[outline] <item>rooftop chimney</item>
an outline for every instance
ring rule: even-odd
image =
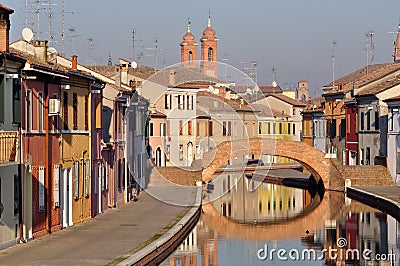
[[[173,70],[171,70],[169,74],[169,86],[173,87],[175,84],[175,76],[176,72]]]
[[[43,61],[47,62],[47,51],[48,41],[46,40],[35,40],[34,43],[34,54],[35,58]]]
[[[115,68],[115,84],[117,87],[121,87],[121,74],[122,70],[120,65],[116,65]]]
[[[0,52],[7,52],[9,49],[9,38],[10,22],[9,15],[13,13],[15,11],[0,4]]]
[[[71,59],[72,66],[72,70],[77,70],[77,57],[79,56],[75,55],[72,55],[72,61]]]

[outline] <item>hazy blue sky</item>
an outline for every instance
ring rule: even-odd
[[[143,41],[135,43],[137,55],[141,45],[148,48],[154,47],[154,37],[158,38],[159,48],[163,49],[158,54],[158,68],[179,62],[180,58],[180,43],[186,31],[188,16],[192,23],[192,31],[198,42],[207,23],[208,12],[211,11],[213,27],[216,31],[219,38],[219,62],[226,53],[227,63],[241,69],[245,66],[242,62],[256,60],[258,67],[258,84],[271,84],[272,74],[271,67],[276,67],[278,84],[283,88],[296,83],[300,79],[308,80],[313,91],[332,80],[332,55],[333,41],[337,42],[335,77],[340,77],[366,64],[366,33],[373,30],[375,47],[375,63],[392,62],[394,35],[389,33],[397,30],[400,16],[400,0],[372,0],[319,0],[262,0],[228,1],[224,0],[182,1],[177,0],[161,1],[109,1],[101,0],[91,1],[65,0],[65,10],[72,13],[65,13],[66,37],[66,54],[69,58],[72,53],[72,35],[80,35],[75,38],[75,50],[81,64],[93,64],[93,59],[97,59],[97,64],[106,64],[110,51],[114,62],[120,57],[128,59],[132,58],[132,28],[136,29],[135,39]],[[3,5],[13,8],[11,41],[20,39],[20,33],[25,24],[25,0],[0,0]],[[53,30],[56,42],[61,40],[61,0],[50,0],[58,6],[53,6]],[[48,19],[47,10],[41,10],[41,37],[48,37]],[[144,49],[143,63],[154,67],[153,51]],[[28,26],[32,25],[32,15],[29,9],[28,16]],[[90,50],[89,38],[93,38],[93,48]],[[60,42],[53,46],[60,52]],[[29,8],[34,0],[28,0]],[[76,29],[74,34],[68,29]]]

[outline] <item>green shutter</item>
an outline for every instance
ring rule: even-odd
[[[0,75],[0,123],[3,122],[5,122],[5,84],[4,75],[2,72]]]

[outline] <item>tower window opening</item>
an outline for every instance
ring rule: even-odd
[[[209,47],[208,50],[208,60],[209,62],[212,61],[213,57],[213,48]]]
[[[192,51],[189,51],[188,54],[188,62],[191,62],[192,60],[192,55],[193,55]]]

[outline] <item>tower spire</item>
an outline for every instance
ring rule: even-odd
[[[188,17],[187,33],[188,31],[190,34],[191,30],[191,26],[190,17]]]
[[[211,11],[209,11],[208,22],[208,27],[211,27]]]

